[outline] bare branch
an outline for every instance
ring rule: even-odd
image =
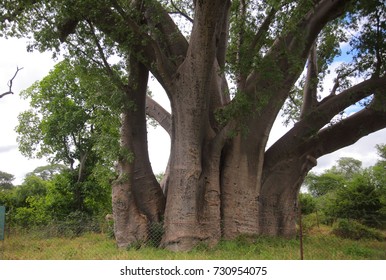
[[[179,14],[186,18],[186,19],[192,23],[195,21],[184,12],[176,6],[173,0],[169,1],[171,2],[171,4],[173,7],[177,12]]]
[[[19,71],[23,69],[23,67],[21,68],[17,67],[17,69],[14,75],[8,82],[8,91],[1,94],[0,93],[0,98],[1,98],[9,94],[14,94],[12,90],[13,82],[17,75]]]

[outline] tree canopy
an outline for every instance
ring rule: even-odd
[[[15,176],[6,172],[0,171],[0,188],[3,189],[9,189],[13,187],[13,185],[12,181],[15,180]]]
[[[120,152],[117,162],[118,178],[112,185],[112,202],[117,244],[122,247],[149,238],[149,224],[163,223],[164,233],[161,245],[173,250],[188,250],[201,241],[214,244],[221,238],[234,238],[241,234],[294,235],[298,191],[308,171],[317,164],[317,158],[351,144],[364,136],[386,127],[385,70],[385,4],[379,0],[361,1],[331,0],[303,1],[274,0],[266,1],[228,0],[158,1],[154,0],[138,1],[57,1],[33,0],[29,1],[5,1],[0,9],[0,31],[7,36],[31,36],[30,50],[62,52],[72,61],[78,61],[90,71],[96,71],[116,90],[98,95],[98,91],[90,91],[96,104],[97,97],[108,98],[121,113]],[[152,171],[148,157],[145,113],[151,115],[171,136],[171,149],[168,167],[160,187]],[[171,115],[147,95],[147,85],[150,72],[164,88],[171,105]],[[274,121],[283,111],[294,124],[287,133],[268,148],[267,143]],[[337,68],[333,87],[322,95],[320,90],[335,58],[345,52],[352,58]],[[87,111],[74,110],[77,104],[69,101],[68,110],[74,124],[82,120]],[[80,139],[73,139],[74,148],[78,143]]]

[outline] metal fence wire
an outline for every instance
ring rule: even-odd
[[[36,246],[34,245],[23,245],[32,243],[24,241],[27,239],[36,241],[39,245],[39,248],[44,248],[44,242],[65,242],[88,235],[93,237],[98,236],[96,242],[104,242],[109,245],[109,249],[114,248],[118,249],[116,246],[114,234],[114,223],[111,216],[96,218],[81,216],[63,217],[64,219],[54,220],[44,225],[35,226],[27,225],[17,225],[10,223],[6,224],[5,229],[4,240],[0,246],[0,259],[13,259],[19,257],[12,254],[12,250],[19,250],[24,246]],[[292,255],[292,259],[302,259],[311,256],[311,252],[307,252],[307,248],[303,239],[310,236],[321,226],[318,216],[313,215],[311,220],[309,215],[303,218],[299,210],[296,228],[297,232],[296,236],[287,241],[291,244]],[[148,238],[133,244],[127,250],[134,249],[138,250],[144,247],[158,248],[161,242],[164,234],[164,226],[160,223],[155,223],[148,226]],[[319,250],[325,250],[322,255],[327,256],[331,255],[331,259],[336,258],[333,248],[326,246],[320,246]],[[256,242],[261,242],[260,236],[252,236],[247,240],[253,243],[251,246],[256,246]],[[104,254],[102,250],[97,258],[104,259]],[[50,258],[50,255],[42,255],[35,258]],[[256,254],[256,260],[262,257],[258,254]],[[222,240],[223,233],[220,233],[219,239]],[[282,239],[280,244],[287,244]],[[386,246],[384,242],[379,244]],[[5,255],[4,251],[8,252]]]

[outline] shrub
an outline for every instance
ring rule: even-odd
[[[312,213],[316,211],[316,201],[314,197],[310,194],[304,193],[300,193],[299,196],[299,200],[301,208],[301,213],[305,215],[311,214]]]
[[[302,218],[302,227],[303,233],[308,233],[315,227],[319,226],[320,224],[320,214],[315,212],[307,215],[304,215]]]
[[[375,239],[381,241],[385,240],[385,238],[381,232],[375,229],[371,228],[370,228],[355,221],[346,219],[339,219],[335,225],[333,229],[333,234],[340,237],[345,238],[357,240],[364,239]]]

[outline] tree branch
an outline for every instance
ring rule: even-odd
[[[333,88],[328,96],[319,103],[322,103],[326,101],[331,97],[336,95],[336,91],[337,91],[340,85],[340,80],[345,78],[352,74],[354,72],[358,70],[358,67],[354,67],[354,68],[350,70],[347,72],[343,72],[339,73],[337,77],[334,80],[335,83],[334,84]]]
[[[220,69],[224,69],[224,68],[226,64],[226,59],[227,49],[229,37],[229,31],[230,11],[231,4],[228,0],[228,5],[224,14],[223,17],[220,30],[218,35],[217,54],[217,59]]]
[[[173,61],[177,68],[182,63],[185,58],[187,51],[189,45],[188,42],[166,10],[162,7],[158,1],[154,1],[155,3],[146,8],[145,16],[147,21],[147,24],[152,26],[152,28],[158,30],[158,32],[153,32],[152,37],[157,43],[161,49],[166,50],[167,53],[165,55]]]
[[[195,21],[180,9],[176,6],[173,0],[169,1],[171,2],[171,4],[173,7],[177,12],[179,14],[186,18],[189,22],[193,23]]]
[[[147,94],[146,99],[146,114],[160,124],[162,128],[164,128],[167,133],[171,136],[171,132],[172,124],[171,114],[168,112],[159,104],[149,96]]]
[[[295,126],[271,146],[266,152],[266,156],[271,163],[279,162],[281,158],[300,149],[302,149],[303,145],[312,139],[315,135],[319,135],[318,131],[330,121],[337,114],[349,106],[378,91],[383,90],[386,86],[386,77],[381,78],[373,78],[360,83],[350,88],[331,98],[317,107],[307,115],[307,117],[295,124]],[[342,123],[346,121],[343,119]]]
[[[13,82],[17,75],[19,71],[23,69],[24,68],[21,68],[17,67],[17,69],[14,75],[8,82],[8,91],[1,94],[0,93],[0,98],[1,98],[9,94],[14,94],[12,90]]]
[[[122,82],[122,81],[114,72],[110,66],[104,53],[103,48],[100,43],[98,38],[95,32],[95,29],[91,21],[87,20],[88,26],[89,24],[91,34],[93,38],[95,44],[97,48],[100,58],[102,59],[103,65],[106,70],[106,71],[111,78],[116,82],[121,89],[123,89],[126,87],[125,86]]]
[[[327,23],[343,14],[346,6],[351,1],[343,0],[321,0],[316,6],[309,10],[290,32],[276,40],[264,58],[267,64],[270,66],[273,60],[278,66],[278,71],[283,72],[283,79],[285,85],[282,90],[278,91],[276,95],[272,95],[272,100],[277,103],[278,97],[284,102],[290,89],[293,85],[302,71],[303,67],[293,68],[293,61],[297,61],[298,65],[303,65],[315,40],[320,32]],[[260,73],[255,70],[249,76],[247,80],[247,88],[254,88],[260,81],[258,78]],[[296,12],[300,12],[302,8],[299,6]],[[276,80],[273,84],[277,84]]]
[[[268,31],[269,27],[274,19],[277,11],[278,10],[272,7],[270,11],[260,27],[255,36],[249,48],[249,49],[251,52],[255,52],[261,48],[256,49],[258,45],[261,46],[262,44],[260,43],[267,31]]]
[[[303,100],[300,117],[302,119],[314,108],[316,107],[317,103],[317,94],[318,76],[317,53],[316,41],[311,48],[308,60],[307,72],[306,79],[304,87]]]
[[[327,154],[335,151],[339,149],[355,143],[361,138],[381,129],[386,128],[386,116],[385,112],[376,110],[370,107],[362,110],[336,124],[321,130],[318,134],[309,141],[303,148],[311,150],[316,158],[320,157]]]

